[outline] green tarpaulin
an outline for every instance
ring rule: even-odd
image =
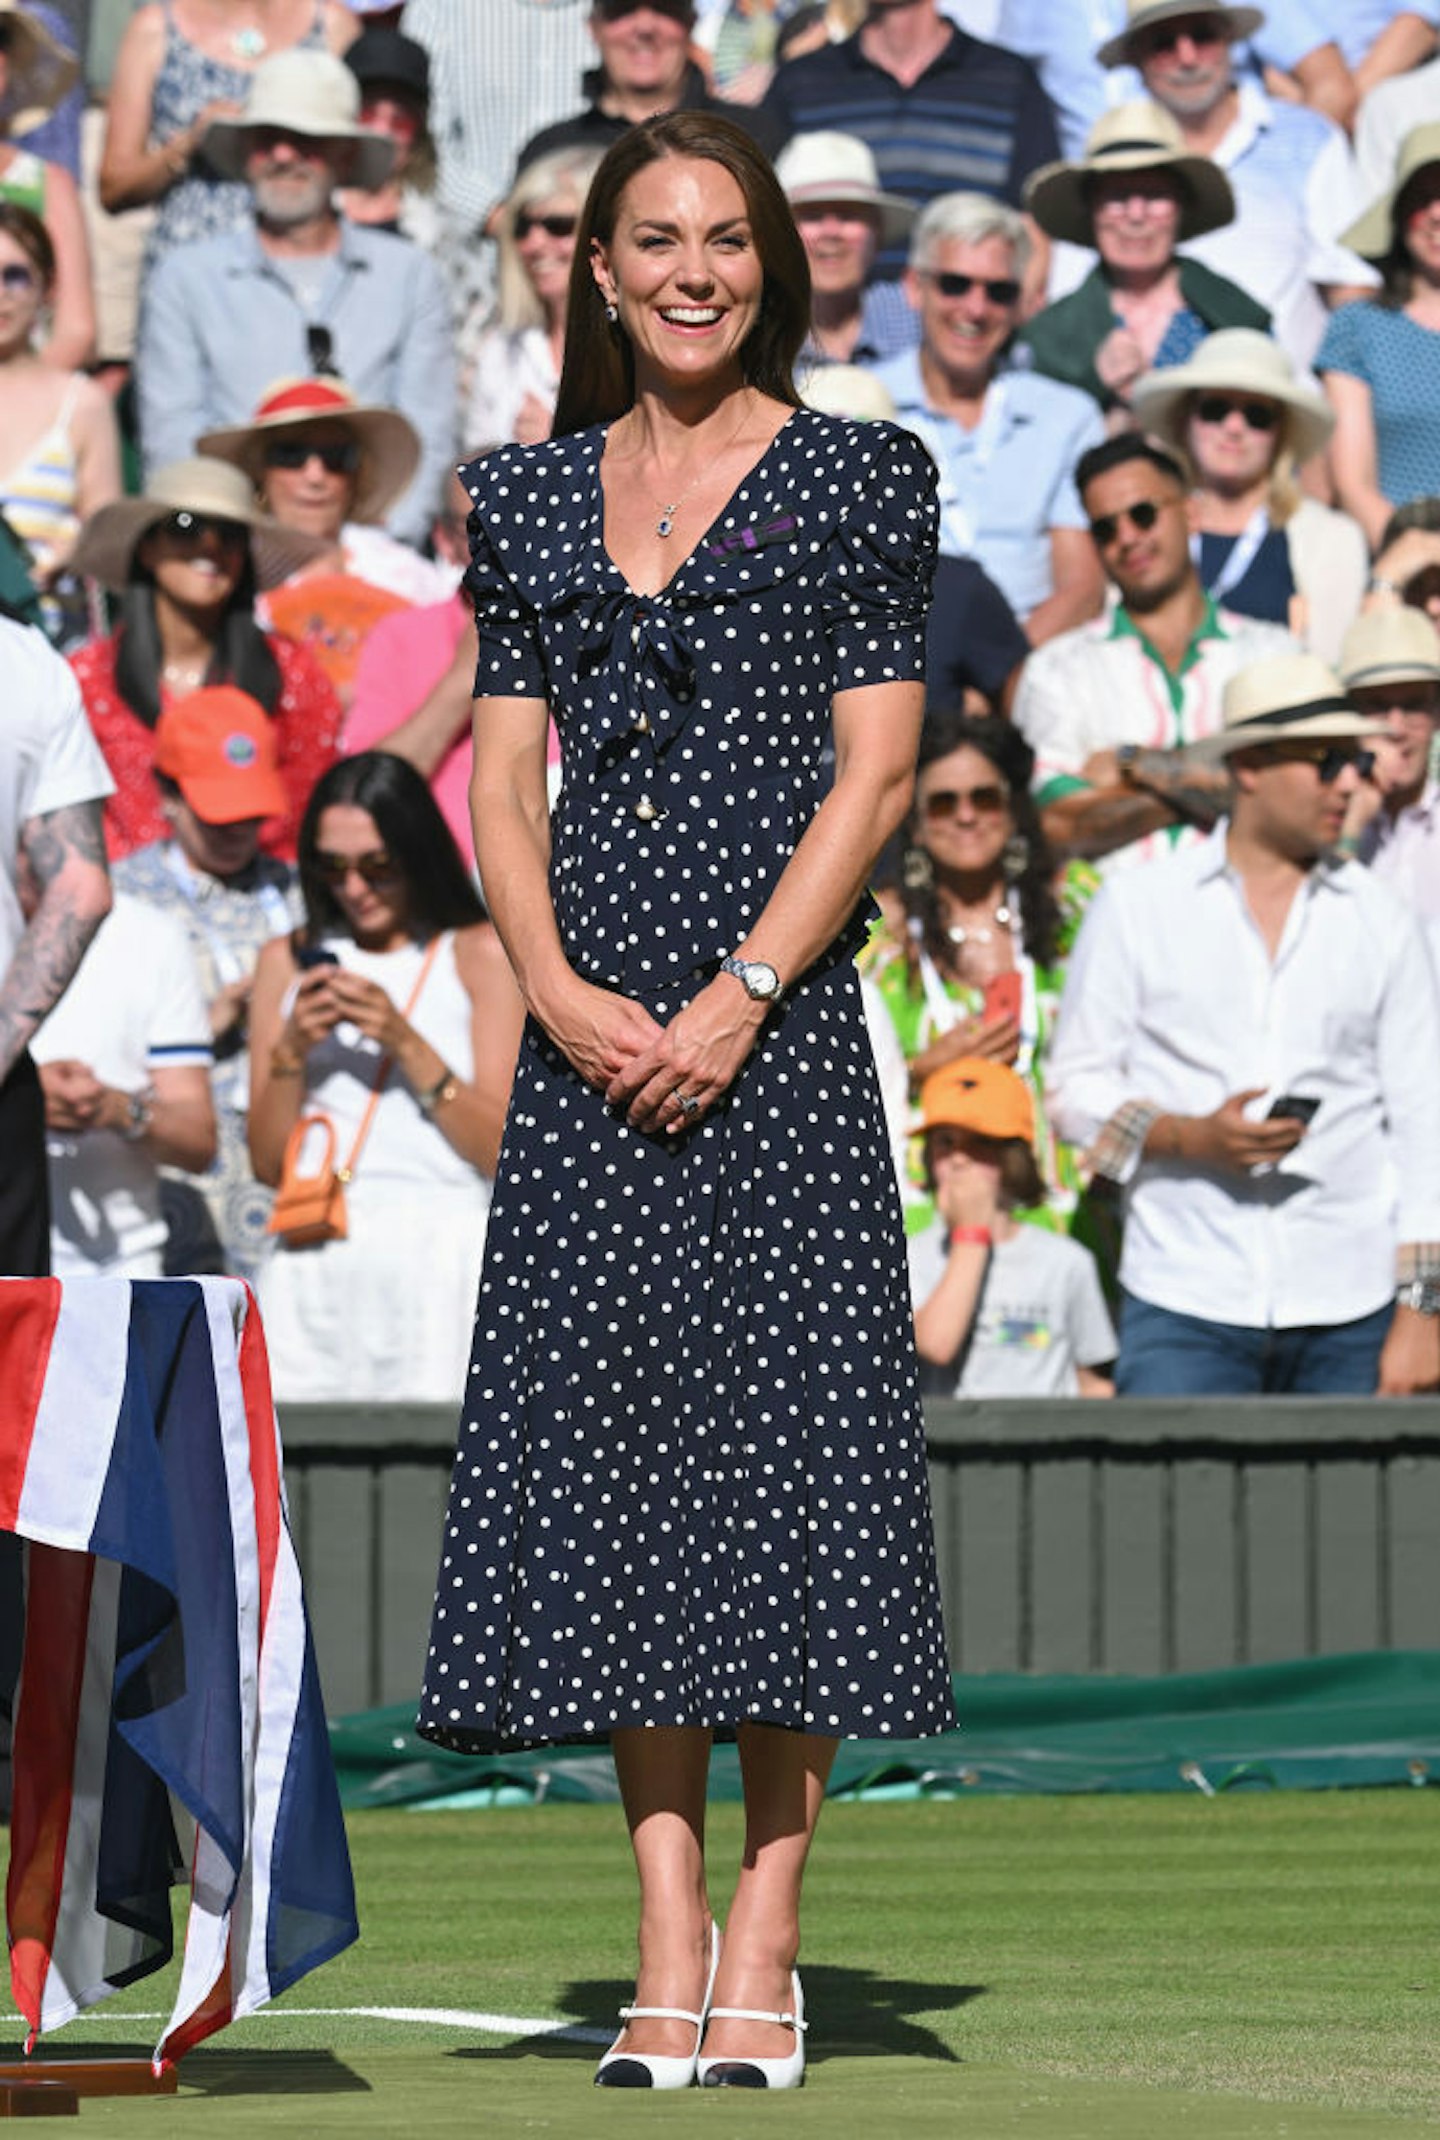
[[[954,1680],[959,1729],[943,1738],[905,1742],[842,1742],[830,1783],[831,1796],[1196,1790],[1210,1792],[1239,1787],[1312,1788],[1440,1783],[1440,1652],[1348,1655],[1161,1678],[973,1676]],[[427,1747],[413,1733],[413,1710],[400,1706],[339,1719],[330,1730],[346,1806],[613,1799],[619,1794],[607,1751],[585,1747],[465,1757]],[[721,1745],[712,1756],[712,1796],[740,1798],[736,1749]]]

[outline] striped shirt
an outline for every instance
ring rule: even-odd
[[[974,190],[1018,207],[1024,182],[1032,170],[1060,155],[1052,113],[1031,64],[1010,52],[982,42],[957,29],[930,65],[909,88],[864,54],[862,33],[782,64],[764,100],[790,133],[823,129],[844,131],[864,139],[874,154],[882,186],[921,207],[939,195],[958,190]],[[903,245],[881,251],[875,272],[880,279],[894,279],[905,265]]]

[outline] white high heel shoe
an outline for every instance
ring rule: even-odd
[[[697,2059],[698,2082],[705,2088],[735,2087],[757,2089],[788,2089],[802,2086],[805,2060],[804,2035],[807,2028],[799,1971],[791,1971],[791,2012],[776,2012],[716,2006],[709,2008],[709,2019],[727,2018],[771,2023],[792,2028],[795,2038],[794,2048],[787,2056],[741,2059],[730,2055]]]
[[[637,2005],[621,2007],[620,2016],[627,2025],[633,2020],[644,2018],[676,2019],[691,2023],[696,2030],[694,2050],[687,2056],[645,2054],[613,2048],[601,2058],[594,2077],[595,2086],[677,2090],[690,2086],[695,2078],[699,2049],[708,2015],[720,1954],[720,1927],[712,1919],[709,1969],[700,2011]]]

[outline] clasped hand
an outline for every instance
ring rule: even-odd
[[[635,1000],[583,982],[578,983],[562,1014],[548,1029],[577,1071],[640,1131],[675,1134],[693,1125],[728,1088],[751,1051],[765,1016],[765,1005],[751,1000],[737,984],[713,980],[666,1025],[661,1025]],[[699,1104],[687,1109],[679,1105],[679,1095]]]

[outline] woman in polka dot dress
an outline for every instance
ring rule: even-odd
[[[685,112],[632,129],[601,164],[579,232],[555,438],[470,465],[472,572],[480,645],[473,807],[485,892],[530,1011],[493,1202],[472,1363],[446,1524],[419,1729],[450,1748],[609,1739],[641,1877],[638,2007],[596,2078],[606,2086],[795,2085],[803,2066],[798,1950],[800,1877],[838,1737],[935,1734],[954,1722],[936,1582],[899,1213],[853,960],[872,912],[865,879],[909,798],[922,701],[923,625],[935,544],[934,471],[912,438],[890,425],[856,425],[798,407],[789,372],[809,320],[805,257],[768,163],[728,122]],[[702,1844],[709,1745],[716,1730],[738,1737],[747,1807],[746,1850],[720,1944],[706,1897]],[[544,790],[548,710],[561,734],[564,786],[551,824]]]

